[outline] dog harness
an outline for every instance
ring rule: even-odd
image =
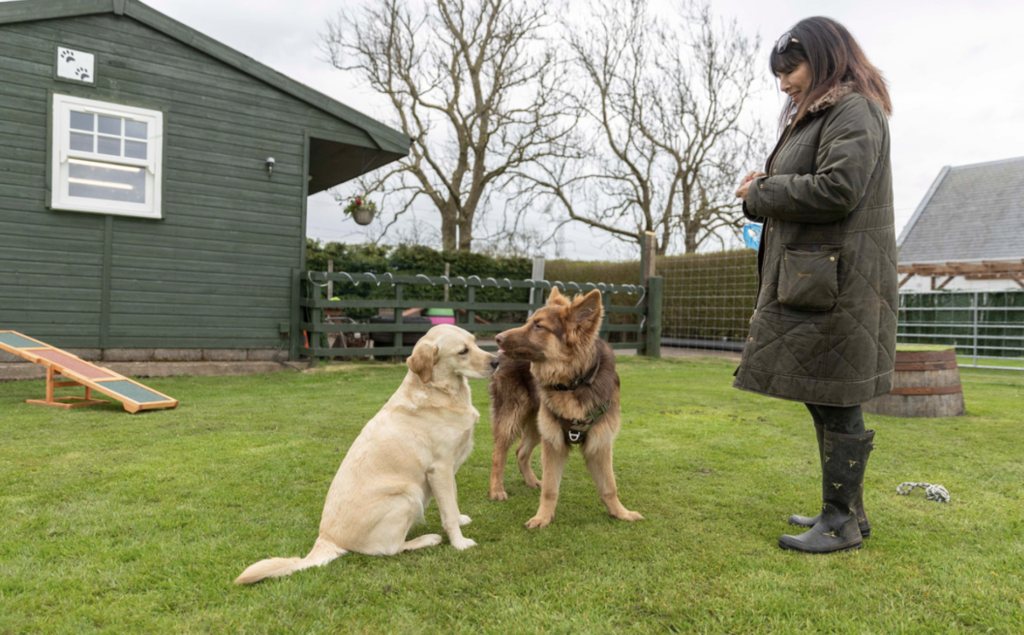
[[[569,419],[556,414],[556,418],[562,428],[565,441],[569,445],[585,443],[587,432],[610,410],[610,399],[596,406],[589,411],[585,419]],[[602,357],[598,354],[595,364],[589,371],[575,378],[571,382],[564,384],[558,384],[547,386],[548,389],[556,391],[574,391],[582,385],[592,385],[600,369]]]
[[[597,424],[610,409],[610,400],[599,404],[589,411],[585,419],[568,419],[559,415],[555,415],[557,420],[562,428],[565,441],[569,445],[581,444],[585,442],[587,433],[593,426]]]

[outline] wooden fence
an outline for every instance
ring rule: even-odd
[[[649,276],[647,286],[532,280],[517,280],[469,277],[383,275],[318,272],[309,272],[295,269],[293,273],[293,311],[291,323],[291,360],[306,356],[314,361],[322,357],[351,356],[402,356],[412,354],[412,345],[403,345],[402,335],[427,331],[433,325],[400,323],[403,310],[413,308],[455,309],[458,326],[472,332],[496,333],[523,325],[528,313],[543,306],[548,292],[555,286],[567,294],[600,289],[606,318],[599,335],[608,341],[610,333],[635,333],[638,341],[611,343],[615,349],[636,348],[639,354],[660,357],[662,282],[661,276]],[[320,345],[321,333],[394,333],[393,346],[375,348],[327,348]],[[393,309],[395,322],[345,324],[325,323],[324,309],[367,309]],[[331,281],[337,292],[346,285],[389,285],[393,292],[393,299],[352,299],[333,300],[323,298],[322,287]],[[466,301],[407,299],[403,297],[406,288],[415,285],[466,287]],[[516,289],[537,289],[533,302],[478,302],[475,298],[477,290],[490,287]],[[477,311],[522,312],[523,321],[502,323],[476,323]],[[638,299],[634,305],[612,304],[614,294],[632,294]],[[635,317],[629,324],[611,324],[612,314],[630,314]],[[495,351],[496,346],[484,346],[486,350]]]

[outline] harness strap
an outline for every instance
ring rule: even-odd
[[[577,445],[585,442],[587,434],[592,427],[597,424],[610,409],[610,400],[599,404],[589,411],[585,419],[575,420],[556,415],[556,417],[563,430],[563,435],[566,443],[572,445]]]

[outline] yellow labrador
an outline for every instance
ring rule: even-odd
[[[437,499],[442,525],[452,545],[461,551],[477,543],[463,536],[461,528],[471,520],[458,512],[455,473],[471,452],[474,427],[481,415],[472,405],[468,378],[486,379],[494,373],[498,358],[476,347],[473,335],[453,325],[438,325],[429,330],[417,344],[407,363],[409,370],[402,384],[377,415],[367,423],[346,454],[327,494],[317,540],[306,558],[270,558],[248,567],[234,582],[251,583],[270,577],[281,577],[312,566],[322,566],[348,551],[372,555],[388,555],[440,544],[443,537],[432,533],[407,541],[408,532],[433,497]]]

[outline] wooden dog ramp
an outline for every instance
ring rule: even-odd
[[[144,410],[165,408],[172,409],[178,405],[178,401],[108,369],[99,367],[76,356],[14,331],[0,331],[0,349],[47,367],[46,399],[27,400],[27,403],[65,408],[69,408],[110,402],[93,398],[92,391],[97,391],[123,403],[125,410],[134,413]],[[85,398],[72,396],[54,397],[54,389],[69,386],[85,386]]]

